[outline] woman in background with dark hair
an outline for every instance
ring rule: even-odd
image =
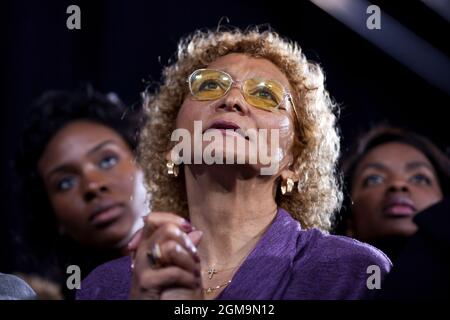
[[[371,244],[383,250],[393,260],[394,268],[384,284],[381,296],[385,298],[441,298],[449,295],[450,284],[448,275],[449,265],[450,239],[448,229],[450,222],[449,196],[450,192],[450,162],[447,156],[425,137],[399,128],[380,126],[370,131],[360,139],[359,143],[343,162],[343,167],[348,193],[342,216],[335,233],[343,234]]]
[[[83,91],[73,92],[49,91],[42,95],[32,110],[23,135],[17,162],[18,171],[21,178],[21,192],[24,198],[27,229],[26,243],[31,253],[32,261],[25,259],[26,267],[18,266],[24,273],[37,273],[42,277],[60,284],[65,288],[67,266],[74,264],[80,267],[82,277],[86,276],[92,268],[105,261],[127,254],[127,245],[133,235],[142,225],[142,216],[147,214],[148,206],[143,180],[143,173],[135,161],[135,151],[141,125],[145,119],[140,108],[126,108],[115,95],[104,96],[89,89]],[[71,296],[71,292],[65,292],[67,296]]]

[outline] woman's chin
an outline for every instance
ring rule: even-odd
[[[124,239],[128,237],[132,228],[132,223],[120,220],[115,223],[110,224],[101,230],[98,230],[95,235],[96,242],[92,245],[95,247],[101,249],[110,249],[117,248],[118,244],[120,244]]]
[[[388,232],[387,233],[391,236],[405,236],[405,237],[413,235],[417,230],[417,226],[413,223],[412,219],[405,219],[407,218],[396,221],[391,221],[391,222],[388,228]]]

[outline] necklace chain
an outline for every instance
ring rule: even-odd
[[[203,291],[207,294],[209,294],[213,292],[230,284],[232,280],[230,278],[230,280],[226,282],[226,283],[211,287],[205,288],[203,288]]]
[[[215,264],[210,267],[208,267],[207,271],[205,271],[203,272],[208,274],[208,279],[211,280],[214,276],[216,274],[219,272],[228,271],[228,270],[237,269],[243,262],[248,255],[248,253],[242,257],[237,265],[232,267],[227,268],[220,270],[215,269]]]
[[[204,273],[208,274],[208,279],[211,280],[214,276],[216,274],[220,271],[221,272],[233,269],[236,269],[240,267],[240,266],[243,262],[248,256],[251,251],[251,249],[249,253],[248,251],[240,260],[238,264],[238,265],[224,269],[220,270],[219,271],[215,269],[215,264],[214,264],[210,267],[209,267],[207,271],[204,271]],[[203,291],[207,294],[209,294],[230,284],[232,280],[233,275],[230,280],[229,280],[225,283],[215,286],[208,287],[206,288],[202,288]],[[263,229],[251,240],[258,240],[262,234],[265,230]],[[252,246],[256,243],[251,243],[254,241],[249,241],[251,247]],[[244,249],[245,248],[241,248],[238,252]]]
[[[220,272],[228,271],[229,270],[235,269],[241,264],[237,264],[239,265],[228,268],[219,270],[215,269],[215,266],[209,267],[207,271],[204,271],[204,273],[208,274],[208,279],[211,280],[214,276],[215,275]]]

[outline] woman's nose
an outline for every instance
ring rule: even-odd
[[[92,170],[86,173],[84,177],[84,183],[83,197],[86,202],[90,202],[101,194],[109,191],[107,180],[104,173],[98,172],[96,170]]]
[[[246,114],[248,111],[248,106],[243,95],[239,86],[235,85],[233,85],[230,89],[228,93],[223,97],[222,103],[219,104],[217,109],[220,110],[237,112],[242,114]]]
[[[402,179],[396,179],[391,181],[388,188],[388,192],[409,192],[409,188],[407,182]]]

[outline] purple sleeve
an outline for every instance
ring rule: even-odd
[[[81,288],[76,292],[76,300],[123,300],[128,299],[131,281],[131,258],[127,256],[101,265],[92,271],[81,283]]]
[[[292,281],[285,295],[286,299],[295,299],[299,297],[303,299],[348,300],[370,298],[376,289],[369,289],[367,283],[372,274],[378,273],[381,284],[385,276],[390,270],[392,265],[388,257],[381,251],[369,245],[347,237],[324,235],[317,230],[310,233],[311,237],[308,242],[308,250],[301,250],[299,254],[300,258],[294,264]],[[378,270],[372,272],[373,268]]]

